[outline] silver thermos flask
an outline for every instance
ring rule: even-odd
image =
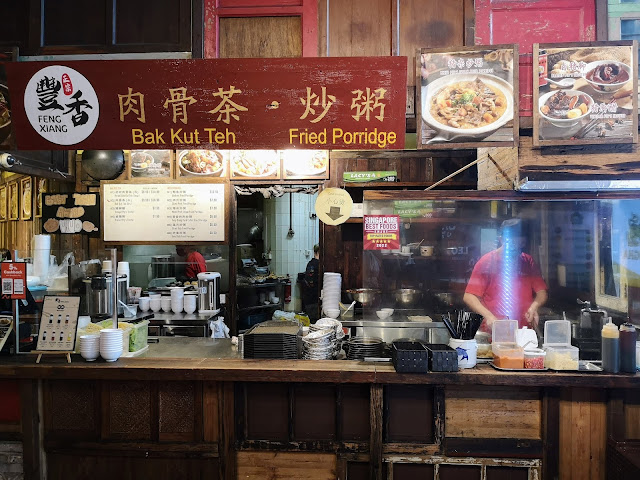
[[[219,298],[220,288],[221,274],[217,272],[202,272],[197,274],[198,282],[198,308],[200,313],[207,313],[216,314],[220,309],[220,302]]]

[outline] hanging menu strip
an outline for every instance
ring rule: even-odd
[[[225,241],[224,225],[224,212],[225,184],[202,184],[104,184],[103,221],[104,242],[143,242]]]

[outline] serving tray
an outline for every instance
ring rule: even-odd
[[[538,372],[547,371],[550,369],[546,367],[542,369],[528,369],[524,368],[520,369],[515,369],[503,368],[496,366],[493,362],[489,362],[490,365],[495,369],[500,371],[517,372]]]

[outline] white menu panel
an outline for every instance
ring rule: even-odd
[[[153,242],[160,241],[175,242],[198,241],[225,241],[225,207],[224,209],[225,184],[185,184],[104,184],[103,219],[104,242]]]

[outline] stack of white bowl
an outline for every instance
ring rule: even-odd
[[[123,331],[119,329],[103,329],[100,333],[100,355],[108,362],[112,362],[118,359],[121,355],[123,351]]]
[[[184,296],[183,302],[184,306],[184,310],[187,314],[191,314],[195,312],[197,308],[197,292],[186,292]]]
[[[94,334],[92,335],[84,335],[80,336],[80,351],[81,355],[85,360],[89,361],[93,361],[97,359],[100,353],[100,334]]]
[[[152,312],[159,312],[161,309],[161,294],[157,293],[149,293],[150,303],[150,308]]]
[[[162,296],[161,299],[161,307],[164,312],[170,312],[172,307],[172,300],[170,296]]]
[[[175,313],[182,313],[184,306],[184,288],[180,287],[172,287],[171,290],[171,310]]]
[[[323,310],[328,317],[337,318],[340,312],[339,307],[339,303],[341,299],[341,273],[325,272],[323,279],[323,285],[322,300]]]

